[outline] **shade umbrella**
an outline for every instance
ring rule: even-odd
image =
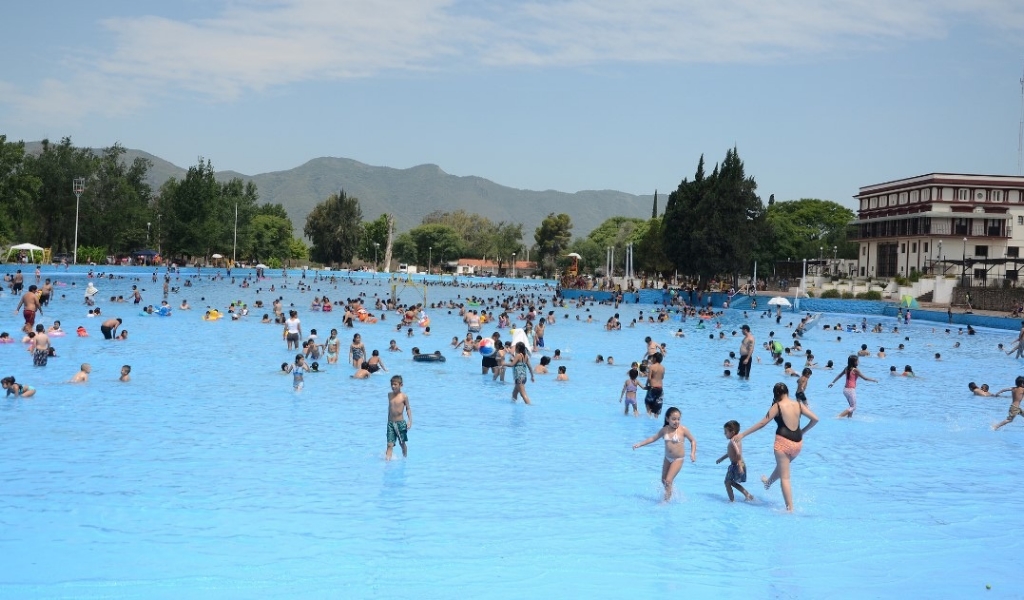
[[[770,305],[787,306],[786,307],[792,306],[789,300],[784,297],[778,296],[780,297],[775,297],[769,300],[768,303]]]
[[[222,259],[223,257],[223,255],[215,253],[210,256],[214,259]]]
[[[900,307],[905,308],[912,308],[914,309],[919,308],[919,304],[915,298],[911,295],[902,295],[901,300]]]
[[[582,259],[582,256],[577,253],[573,252],[566,255],[566,256],[571,258]]]
[[[256,265],[255,268],[264,269],[269,268],[268,266],[262,263],[260,263]]]

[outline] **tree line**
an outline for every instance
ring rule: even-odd
[[[284,260],[306,258],[306,244],[293,236],[293,225],[281,204],[259,204],[256,186],[236,178],[220,183],[215,178],[212,162],[200,159],[181,180],[170,178],[155,191],[148,182],[151,161],[138,157],[129,164],[124,160],[126,150],[117,143],[99,152],[74,146],[67,136],[56,144],[44,139],[39,154],[26,153],[24,142],[8,142],[6,136],[0,134],[0,243],[7,244],[27,241],[52,250],[53,254],[74,254],[76,235],[79,262],[104,262],[107,256],[129,256],[141,250],[158,249],[162,255],[185,261],[218,253],[243,259],[278,264]],[[82,193],[76,196],[72,182],[80,177],[84,182]]]
[[[100,262],[108,255],[127,256],[141,249],[158,249],[163,256],[185,261],[217,253],[276,266],[290,260],[308,259],[327,265],[349,265],[357,260],[380,265],[391,233],[387,214],[364,222],[358,199],[340,191],[314,206],[302,229],[311,246],[295,236],[293,225],[282,204],[260,204],[257,187],[238,178],[218,182],[211,161],[200,158],[181,179],[171,178],[154,191],[147,182],[151,163],[140,157],[126,164],[124,147],[116,144],[99,152],[73,146],[69,137],[55,143],[44,140],[39,154],[27,153],[23,142],[10,142],[0,134],[0,244],[29,241],[57,252],[73,252],[77,213],[79,259]],[[603,274],[607,248],[615,248],[617,274],[621,274],[626,246],[633,245],[635,270],[651,275],[676,273],[707,278],[749,273],[755,260],[766,266],[778,260],[812,258],[820,255],[855,258],[858,245],[847,241],[845,232],[855,213],[832,201],[813,199],[763,203],[737,152],[732,148],[708,175],[702,155],[692,179],[686,177],[668,197],[664,214],[659,214],[657,192],[650,219],[614,216],[583,237],[573,238],[571,216],[552,211],[533,233],[532,245],[525,242],[522,223],[494,222],[483,216],[462,211],[430,213],[416,228],[395,235],[392,258],[398,262],[441,267],[460,258],[491,259],[504,272],[512,258],[530,258],[549,277],[567,264],[566,253],[579,253],[585,271]],[[76,199],[71,182],[79,176],[85,179],[84,192]]]

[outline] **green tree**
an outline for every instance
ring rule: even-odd
[[[409,232],[405,232],[396,237],[393,243],[393,253],[395,260],[401,263],[414,264],[418,264],[417,244]]]
[[[212,242],[211,234],[217,234],[210,222],[214,217],[227,218],[216,205],[221,187],[215,179],[212,163],[199,158],[198,164],[189,168],[184,178],[180,181],[174,178],[167,180],[161,187],[157,204],[158,213],[162,215],[161,236],[165,255],[194,257],[207,255]]]
[[[368,262],[374,260],[383,260],[389,234],[388,225],[388,217],[385,213],[373,221],[362,223],[363,231],[360,245],[357,255],[360,259]]]
[[[338,194],[333,194],[325,201],[315,206],[307,217],[303,233],[311,240],[310,257],[317,262],[327,264],[350,263],[358,249],[362,232],[362,214],[358,199],[347,195],[343,190]]]
[[[837,256],[841,258],[856,258],[857,244],[847,242],[847,228],[855,216],[853,211],[837,203],[825,200],[805,199],[773,203],[767,208],[766,219],[773,242],[765,258],[771,260],[781,260],[789,258],[817,258],[824,248],[824,255],[833,258],[833,247],[837,249]]]
[[[116,254],[125,254],[151,245],[156,240],[154,227],[156,219],[151,204],[152,191],[146,179],[152,162],[143,158],[137,158],[128,166],[123,159],[126,150],[117,143],[102,151],[95,176],[82,200],[80,226],[80,245],[88,243]]]
[[[310,256],[310,250],[309,248],[303,239],[297,237],[293,237],[289,246],[289,258],[293,260],[307,260]]]
[[[671,269],[672,264],[665,252],[663,241],[664,236],[662,229],[662,218],[658,217],[647,222],[639,241],[635,243],[634,249],[635,255],[635,267],[643,272],[663,274]]]
[[[422,225],[444,225],[455,231],[462,241],[462,255],[475,258],[480,258],[491,253],[494,242],[493,238],[497,226],[487,218],[475,213],[468,213],[461,209],[454,212],[435,211],[427,215],[422,221]]]
[[[24,142],[7,142],[5,135],[0,134],[0,245],[28,241],[28,230],[35,215],[33,202],[42,184],[41,180],[27,171],[25,167],[25,157]]]
[[[73,180],[80,177],[86,179],[86,188],[82,198],[83,202],[88,202],[94,177],[99,165],[99,160],[89,149],[74,147],[69,137],[65,137],[57,144],[52,144],[49,140],[43,139],[41,153],[37,155],[25,155],[25,171],[39,180],[40,184],[32,204],[33,215],[23,228],[23,232],[38,245],[56,250],[72,251],[75,244],[75,232],[80,211],[76,211],[77,199],[73,192]],[[86,240],[79,240],[84,246]]]
[[[278,216],[259,214],[253,218],[250,227],[251,231],[245,253],[254,260],[260,262],[266,262],[271,258],[277,258],[283,260],[291,258],[291,246],[293,239],[293,227],[289,219]]]
[[[415,227],[408,232],[416,247],[416,253],[422,266],[430,267],[441,264],[447,260],[451,260],[463,255],[465,245],[462,237],[451,227],[439,224],[431,224]],[[423,263],[425,258],[427,264]]]
[[[516,254],[516,260],[523,258],[522,254],[523,246],[522,242],[523,234],[523,225],[501,222],[492,226],[487,236],[487,241],[482,256],[492,256],[496,258],[500,272],[504,263],[508,260],[512,260],[512,255]]]
[[[700,159],[694,181],[683,180],[669,198],[662,229],[662,239],[667,256],[681,272],[707,277],[745,272],[754,257],[760,239],[765,233],[764,205],[756,194],[756,182],[745,174],[744,166],[735,149],[731,149],[709,177],[705,177],[703,155]]]
[[[538,252],[538,263],[542,263],[546,260],[548,264],[543,270],[546,276],[550,276],[553,271],[556,260],[568,246],[571,240],[571,234],[572,224],[569,215],[563,213],[556,216],[553,212],[549,214],[535,231],[534,238],[537,244]]]

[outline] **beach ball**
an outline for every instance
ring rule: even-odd
[[[484,338],[479,342],[478,347],[479,352],[483,356],[491,356],[495,351],[493,339],[489,338]]]

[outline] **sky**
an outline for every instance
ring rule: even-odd
[[[773,0],[578,0],[505,2],[501,0],[180,0],[172,2],[38,0],[5,5],[0,50],[0,133],[10,141],[70,138],[75,145],[103,148],[116,142],[188,167],[204,156],[218,169],[250,174],[291,169],[319,156],[345,157],[372,165],[406,168],[432,162],[453,175],[482,177],[517,189],[573,191],[611,189],[635,194],[668,193],[693,174],[702,153],[710,168],[735,146],[763,199],[821,198],[851,206],[859,187],[932,172],[1017,175],[1024,67],[1024,2],[1009,0]]]

